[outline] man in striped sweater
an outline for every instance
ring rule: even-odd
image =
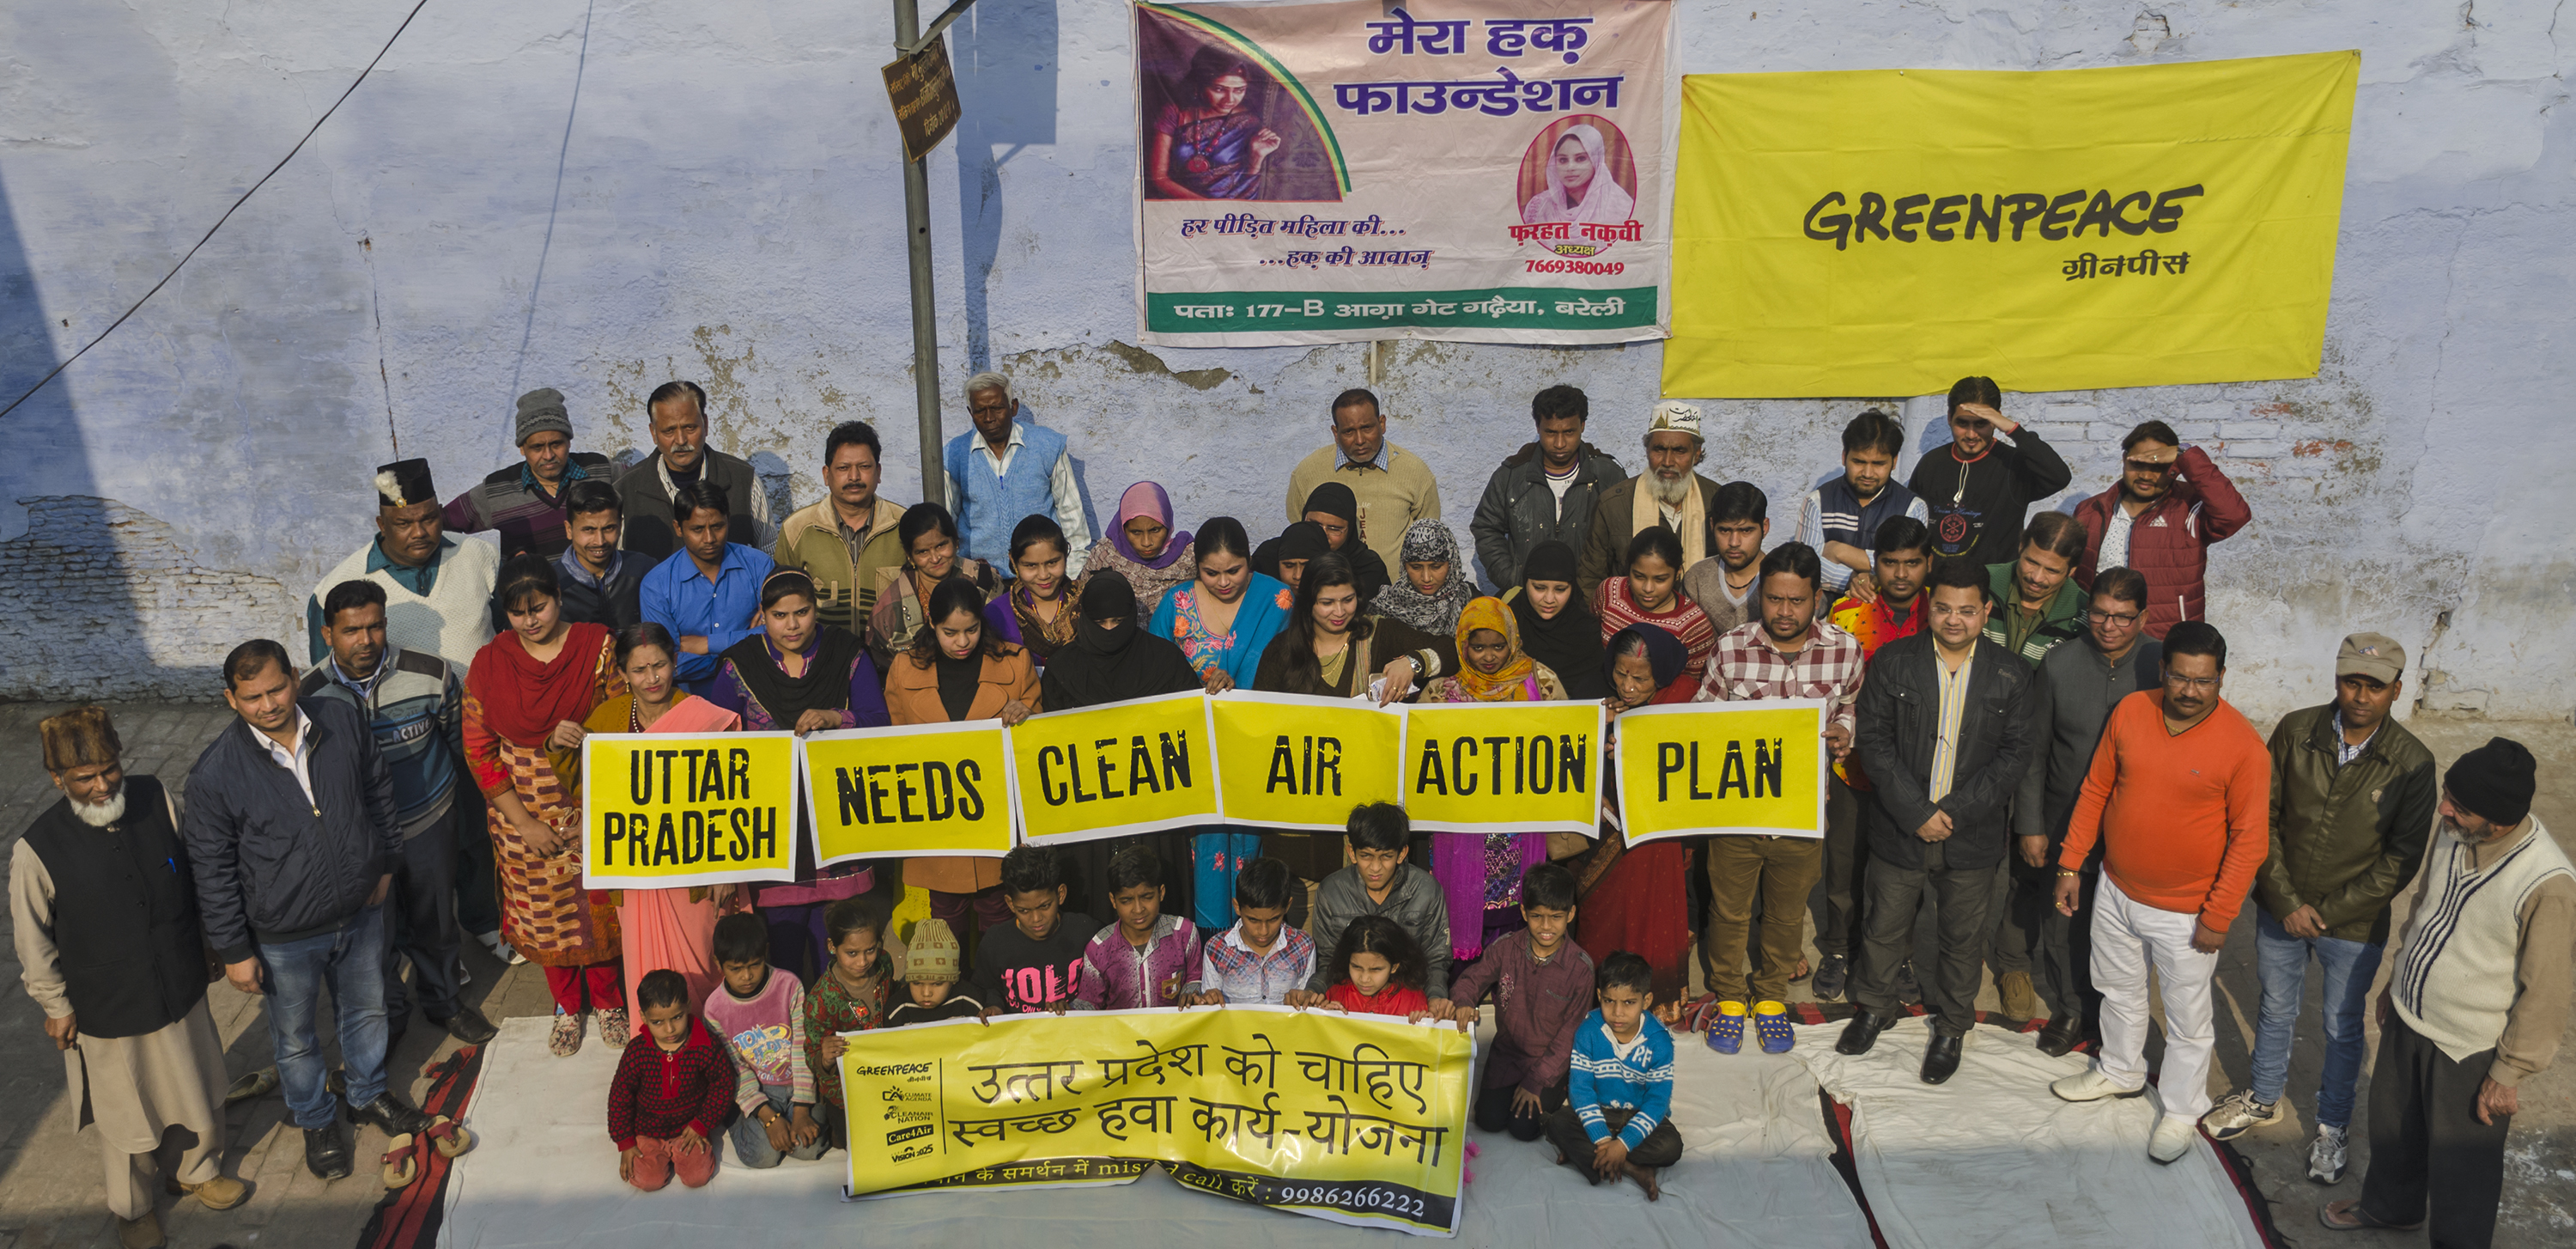
[[[1568,1099],[1547,1120],[1546,1130],[1562,1164],[1575,1167],[1592,1184],[1624,1177],[1637,1180],[1650,1202],[1660,1198],[1656,1172],[1679,1161],[1683,1144],[1668,1116],[1672,1096],[1674,1047],[1664,1021],[1654,1016],[1651,967],[1642,956],[1624,951],[1610,955],[1601,966],[1596,996],[1599,1007],[1578,1025],[1568,1073]]]

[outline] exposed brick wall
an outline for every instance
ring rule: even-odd
[[[0,696],[23,699],[211,699],[219,694],[222,657],[241,640],[262,635],[291,640],[296,601],[276,579],[205,565],[177,528],[114,500],[83,496],[23,498],[29,526],[21,536],[0,545],[0,618],[11,622],[13,643],[0,651]]]

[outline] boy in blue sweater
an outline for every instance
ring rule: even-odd
[[[1559,1163],[1576,1167],[1591,1184],[1634,1177],[1650,1202],[1660,1198],[1656,1172],[1679,1161],[1683,1143],[1668,1117],[1672,1093],[1674,1050],[1669,1031],[1653,1016],[1652,969],[1643,957],[1621,950],[1601,963],[1596,997],[1600,1007],[1578,1025],[1570,1064],[1568,1098],[1547,1120],[1547,1135],[1557,1148]]]

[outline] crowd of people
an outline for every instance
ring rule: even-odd
[[[944,497],[905,506],[881,497],[878,434],[851,421],[822,441],[823,497],[775,522],[752,466],[709,446],[703,390],[675,380],[648,399],[652,454],[626,467],[578,450],[558,391],[520,397],[517,463],[443,503],[421,459],[377,472],[376,535],[314,588],[304,668],[273,640],[243,642],[222,667],[231,726],[190,771],[185,809],[151,776],[126,776],[108,714],[86,707],[44,722],[44,760],[65,796],[16,846],[10,893],[19,953],[57,1044],[81,1047],[125,1244],[158,1243],[147,1186],[167,1127],[195,1134],[167,1175],[217,1209],[244,1197],[219,1166],[224,1062],[204,1003],[206,950],[238,990],[264,994],[280,1079],[316,1176],[351,1174],[350,1118],[397,1135],[431,1126],[387,1086],[386,1057],[413,1014],[471,1044],[496,1030],[459,992],[462,942],[541,965],[556,1004],[550,1047],[573,1055],[591,1027],[622,1055],[606,1117],[636,1186],[706,1183],[722,1133],[751,1168],[847,1141],[834,1063],[849,1032],[973,1014],[1266,1003],[1498,1025],[1473,1114],[1480,1128],[1552,1145],[1591,1181],[1654,1178],[1682,1154],[1669,1114],[1676,1033],[1726,1053],[1791,1050],[1790,985],[1853,1007],[1835,1048],[1859,1056],[1918,1002],[1931,1023],[1919,1078],[1948,1081],[1970,1040],[2092,1056],[2053,1089],[2071,1102],[2142,1094],[2153,967],[2165,1031],[2153,1161],[2281,1119],[2308,963],[2322,968],[2326,1046],[2309,1177],[2342,1180],[2373,982],[2401,890],[2415,894],[2380,1014],[2367,1181],[2320,1215],[2332,1227],[2432,1225],[2437,1244],[2488,1242],[2517,1084],[2550,1064],[2568,1012],[2576,872],[2534,816],[2531,754],[2500,737],[2444,769],[2390,713],[2405,683],[2402,646],[2365,628],[2342,642],[2331,697],[2260,735],[2223,696],[2229,642],[2206,617],[2207,549],[2251,520],[2218,464],[2157,420],[2127,435],[2120,478],[2067,513],[2030,508],[2071,484],[2066,463],[1977,376],[1949,393],[1949,441],[1897,479],[1903,424],[1871,409],[1843,429],[1842,469],[1799,499],[1793,540],[1774,543],[1766,493],[1707,475],[1702,411],[1667,400],[1645,422],[1639,476],[1589,442],[1585,394],[1554,385],[1532,399],[1533,438],[1496,467],[1468,526],[1479,573],[1444,520],[1432,467],[1389,441],[1377,396],[1353,389],[1331,401],[1331,443],[1293,466],[1279,521],[1181,520],[1161,484],[1133,485],[1095,540],[1065,435],[1023,420],[1008,378],[984,372],[963,393],[973,428],[944,449]],[[1342,836],[1213,827],[971,857],[799,866],[792,882],[599,892],[582,889],[580,744],[588,733],[812,730],[1000,719],[1170,693],[1235,689],[1392,701],[1599,701],[1615,717],[1647,705],[1823,699],[1832,769],[1820,835],[1626,843],[1610,818],[1599,834],[1415,834],[1399,805],[1363,803]],[[2262,1001],[2250,1086],[2210,1104],[2215,958],[2250,892]],[[930,911],[895,958],[887,897],[922,889]],[[2043,1024],[2029,1041],[1973,1027],[1989,973],[2007,1019]],[[330,1073],[316,1034],[337,1028],[339,1074]]]

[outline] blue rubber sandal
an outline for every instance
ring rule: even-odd
[[[1776,1054],[1789,1052],[1794,1044],[1794,1034],[1785,1004],[1777,1001],[1765,1001],[1757,1004],[1752,1013],[1762,1052]]]
[[[1710,1048],[1722,1054],[1738,1054],[1743,1039],[1746,1009],[1743,1003],[1735,1001],[1725,1001],[1718,1004],[1717,1012],[1710,1019],[1707,1035],[1707,1042]]]

